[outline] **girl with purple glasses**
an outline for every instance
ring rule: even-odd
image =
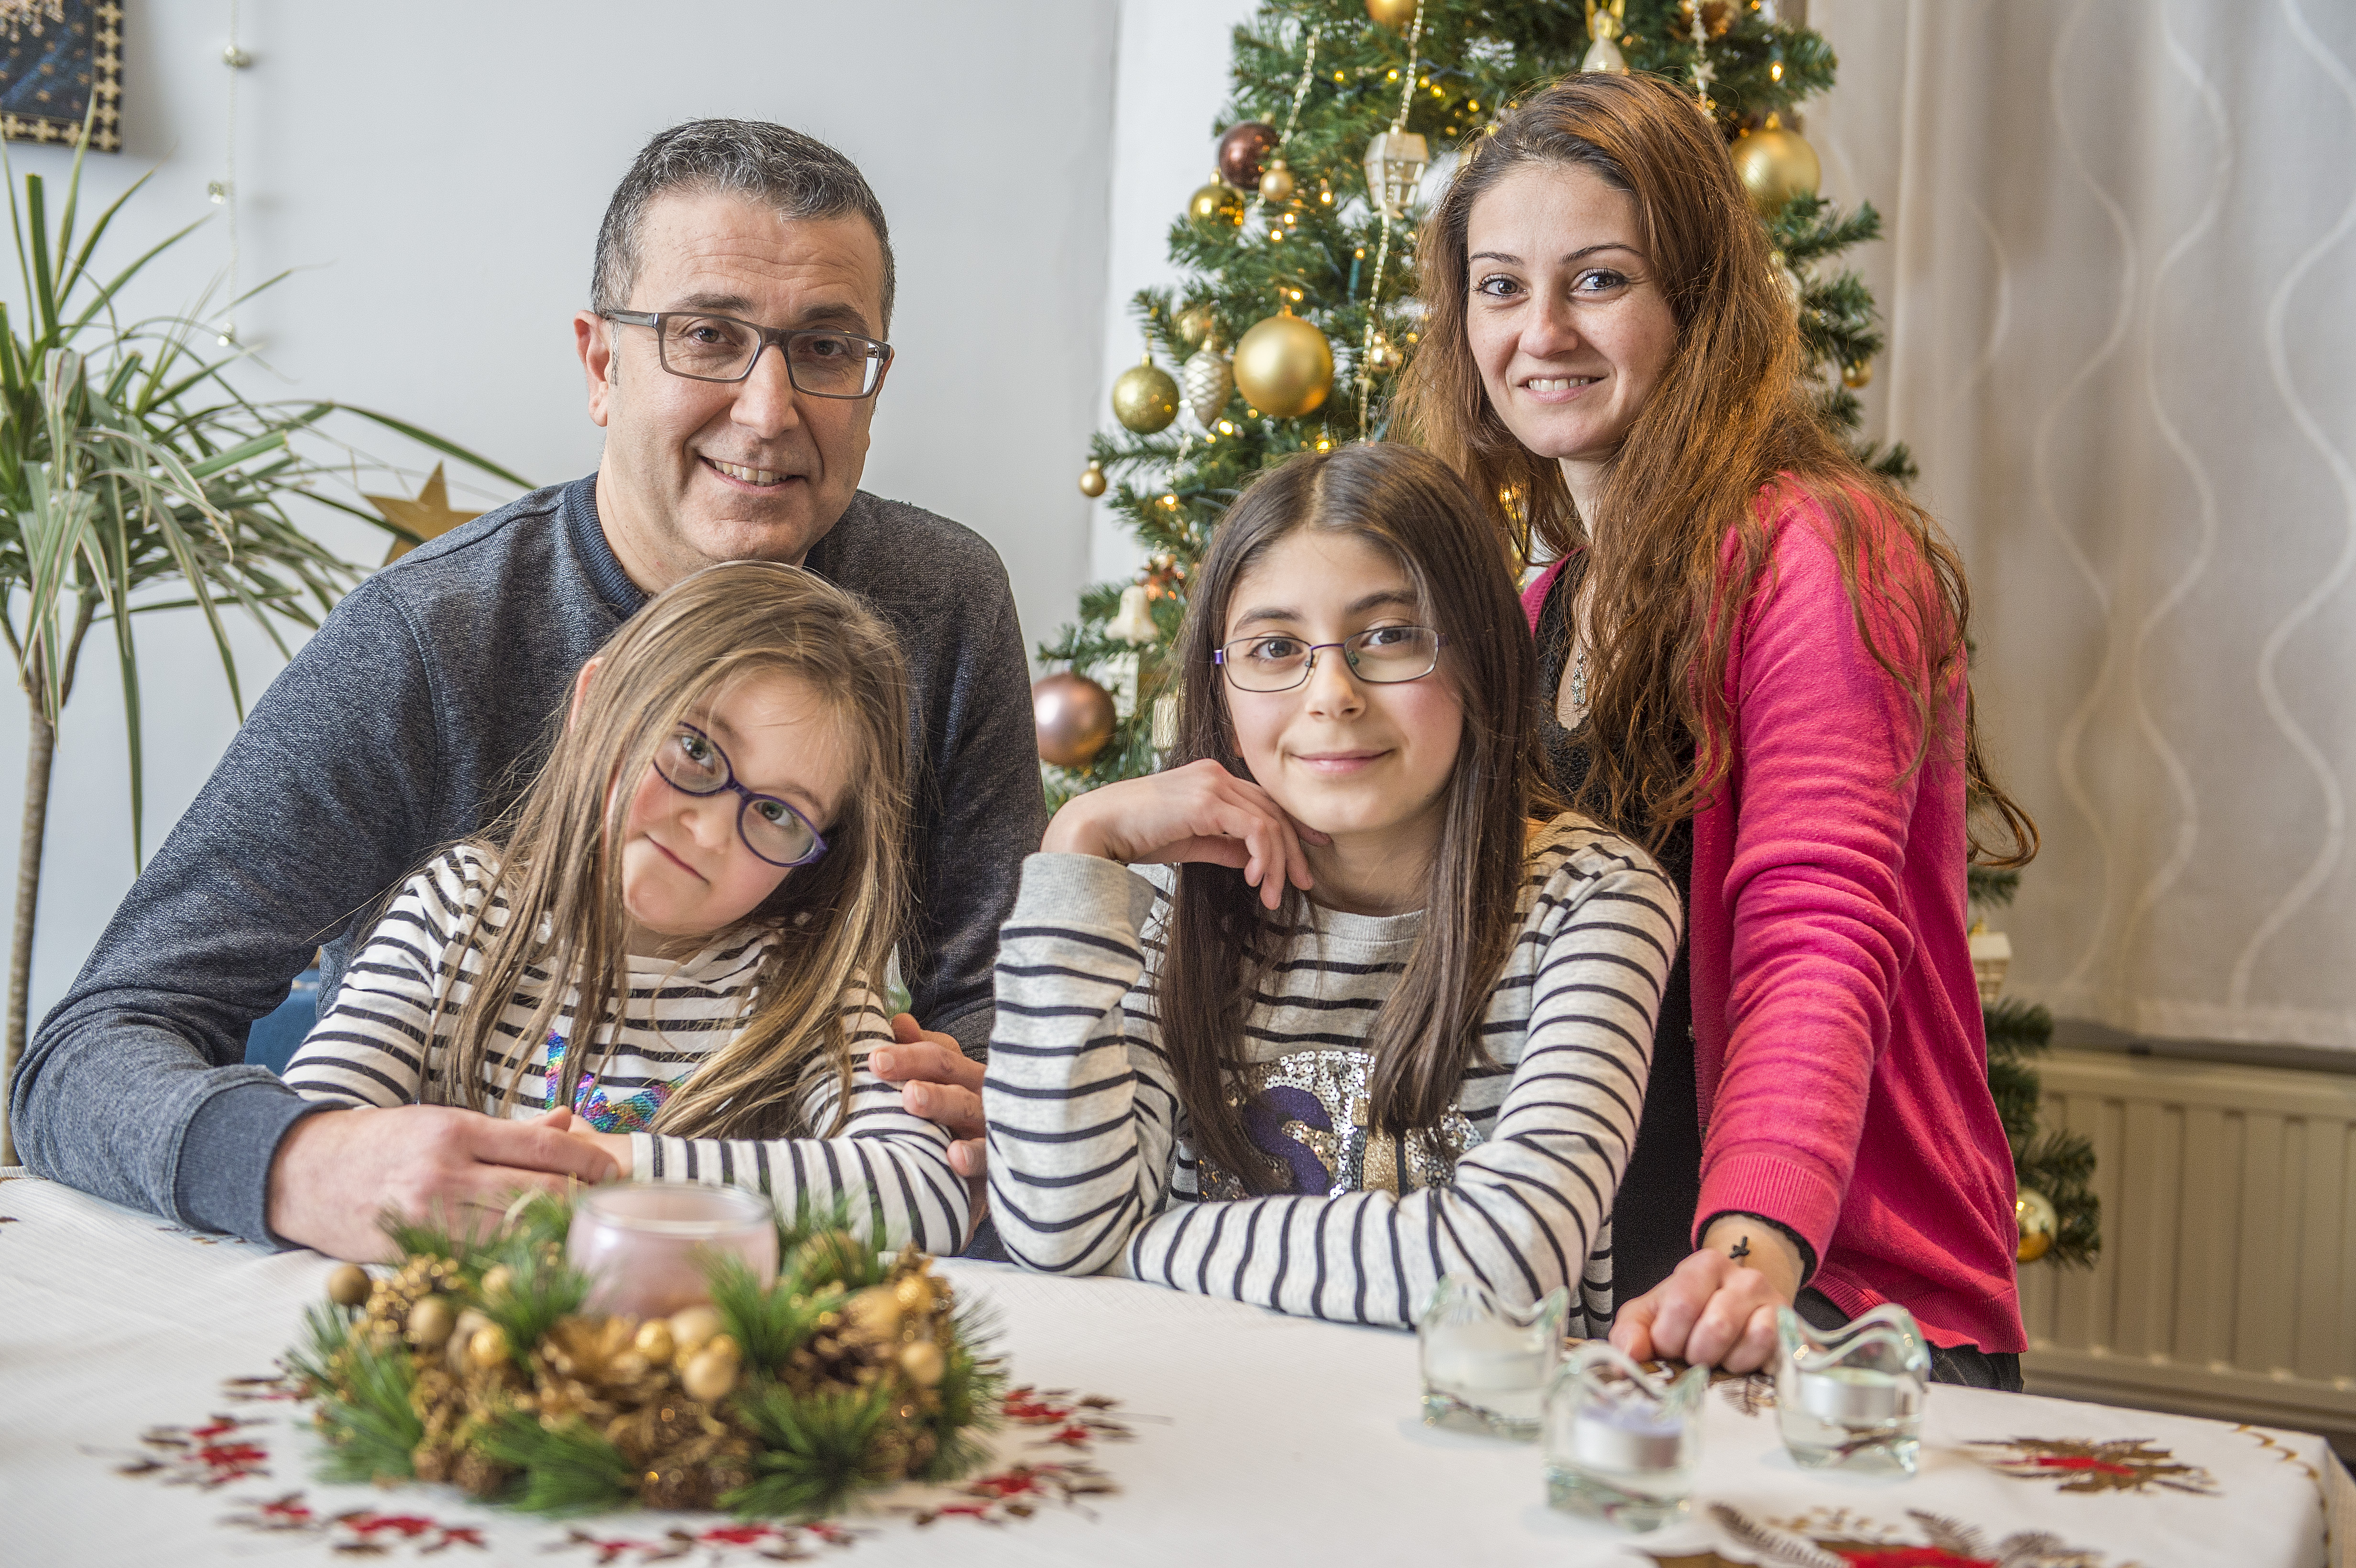
[[[848,594],[798,567],[747,560],[711,568],[670,588],[624,625],[582,671],[547,766],[491,830],[443,850],[399,889],[285,1076],[303,1095],[350,1107],[444,1103],[510,1118],[538,1117],[610,1153],[625,1179],[739,1184],[792,1205],[847,1199],[853,1223],[880,1246],[958,1252],[971,1218],[968,1184],[951,1169],[945,1130],[903,1109],[901,1092],[869,1071],[868,1054],[894,1036],[870,981],[881,973],[901,923],[907,706],[902,659],[886,627]],[[479,1201],[496,1208],[508,1195],[487,1185]]]

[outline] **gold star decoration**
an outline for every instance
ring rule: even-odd
[[[452,510],[448,503],[443,464],[438,463],[415,498],[363,495],[391,523],[417,537],[419,543],[436,538],[484,514]],[[410,541],[396,538],[384,561],[389,566],[415,547]]]

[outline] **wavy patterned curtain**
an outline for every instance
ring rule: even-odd
[[[2015,988],[2061,1012],[2150,1036],[2356,1049],[2356,859],[2348,820],[2356,788],[2356,6],[2346,0],[2077,0],[2073,3],[1817,0],[1809,17],[1841,54],[1841,84],[1805,122],[1834,197],[1879,208],[1888,241],[1859,253],[1888,320],[1890,343],[1868,396],[1872,434],[1910,443],[1922,468],[1919,491],[1963,545],[1972,574],[1981,721],[2006,777],[2044,828],[2045,848],[1999,924],[2013,936]]]

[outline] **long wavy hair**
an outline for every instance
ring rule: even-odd
[[[1914,708],[1921,741],[1904,773],[1919,768],[1934,746],[1959,746],[1969,797],[1977,808],[1971,853],[2013,866],[2035,854],[2036,827],[1994,780],[1980,750],[1966,672],[1969,596],[1961,560],[1929,514],[1844,448],[1817,414],[1805,379],[1802,341],[1775,255],[1715,129],[1680,90],[1658,79],[1582,72],[1554,83],[1508,112],[1470,151],[1420,234],[1425,330],[1397,404],[1396,431],[1441,457],[1468,480],[1501,538],[1564,554],[1601,530],[1610,546],[1593,563],[1590,703],[1592,762],[1574,805],[1657,844],[1713,796],[1733,763],[1727,669],[1731,641],[1772,564],[1761,493],[1794,486],[1822,507],[1861,637]],[[1525,448],[1490,404],[1467,337],[1469,219],[1479,200],[1511,175],[1530,168],[1585,168],[1633,198],[1649,268],[1676,322],[1677,341],[1665,371],[1611,464],[1592,518],[1580,517],[1558,464]],[[1964,698],[1960,734],[1949,716],[1958,686]]]
[[[906,676],[890,630],[850,594],[798,566],[744,560],[704,569],[659,594],[607,641],[579,705],[554,741],[549,762],[511,811],[473,841],[497,865],[483,901],[459,938],[479,948],[477,971],[462,1002],[450,1004],[456,961],[445,965],[427,1038],[439,1038],[444,1013],[455,1013],[446,1045],[428,1054],[426,1099],[487,1109],[487,1064],[506,1060],[505,1096],[510,1104],[534,1047],[569,1011],[573,1039],[552,1104],[573,1105],[580,1079],[608,1057],[630,999],[620,850],[634,790],[675,728],[745,680],[781,675],[799,682],[834,720],[849,757],[851,786],[825,833],[829,851],[814,864],[790,870],[768,898],[726,936],[773,938],[754,976],[749,1011],[733,1035],[671,1094],[651,1125],[657,1132],[701,1136],[831,1136],[850,1101],[851,1058],[842,1014],[860,988],[877,982],[900,926],[905,893],[901,826],[906,816]],[[803,1127],[800,1095],[826,1074],[841,1086],[835,1127]],[[507,1037],[498,1019],[516,997],[537,998],[521,1036]]]
[[[1515,933],[1527,821],[1533,805],[1549,805],[1536,731],[1536,661],[1516,600],[1472,494],[1446,464],[1409,446],[1360,444],[1293,457],[1258,476],[1226,514],[1194,579],[1176,654],[1183,681],[1176,765],[1208,757],[1247,779],[1220,668],[1213,663],[1237,582],[1281,540],[1305,528],[1361,539],[1397,560],[1415,591],[1419,620],[1446,637],[1433,678],[1447,681],[1463,706],[1462,741],[1446,788],[1440,840],[1426,871],[1422,924],[1412,958],[1368,1029],[1373,1125],[1393,1135],[1438,1125],[1481,1048],[1478,1029]],[[1179,869],[1157,984],[1156,1013],[1197,1150],[1255,1192],[1278,1189],[1277,1172],[1247,1137],[1238,1083],[1245,1019],[1289,933],[1306,919],[1305,895],[1289,886],[1280,910],[1268,912],[1238,869],[1189,862]]]

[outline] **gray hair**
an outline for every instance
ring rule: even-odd
[[[880,330],[888,334],[895,291],[895,269],[884,213],[863,176],[844,155],[812,137],[780,125],[755,121],[711,119],[687,122],[657,134],[645,145],[616,188],[600,226],[591,290],[592,309],[601,312],[625,308],[640,265],[639,237],[646,210],[658,197],[678,191],[737,194],[766,201],[787,219],[819,219],[854,213],[865,219],[877,237],[883,262]]]

